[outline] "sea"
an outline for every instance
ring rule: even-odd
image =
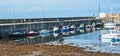
[[[36,36],[28,38],[24,38],[15,40],[10,40],[13,41],[21,41],[19,40],[26,42],[26,43],[35,45],[38,44],[36,45],[42,44],[57,45],[67,45],[72,46],[85,48],[85,51],[88,52],[96,52],[105,53],[116,54],[120,54],[120,40],[117,44],[113,45],[112,46],[111,42],[102,42],[101,39],[101,34],[103,34],[103,31],[107,31],[109,28],[99,27],[95,28],[81,29],[80,30],[72,32],[68,31],[70,32],[55,33],[43,34],[38,35],[40,36]],[[119,30],[120,28],[120,26],[117,26],[113,28],[110,28],[111,29],[115,29]]]

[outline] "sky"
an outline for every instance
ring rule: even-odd
[[[59,17],[80,17],[89,16],[93,16],[93,15],[97,17],[99,16],[99,3],[100,5],[100,12],[111,13],[120,13],[120,2],[119,4],[120,0],[0,0],[0,19],[5,19],[20,18],[44,18],[42,17],[46,18]]]

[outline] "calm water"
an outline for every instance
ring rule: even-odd
[[[94,28],[92,29],[86,29],[77,31],[73,33],[69,32],[63,33],[56,33],[46,34],[42,34],[38,36],[31,38],[26,38],[25,41],[29,44],[41,44],[42,43],[56,45],[69,45],[74,46],[81,47],[85,48],[85,52],[86,51],[90,52],[89,51],[95,52],[108,53],[116,53],[120,54],[120,43],[119,43],[116,45],[112,45],[108,42],[109,43],[105,42],[101,42],[100,37],[102,30],[100,30],[105,28]],[[117,29],[119,29],[119,27],[114,28]]]

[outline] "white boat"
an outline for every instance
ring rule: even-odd
[[[117,24],[113,22],[107,22],[103,25],[106,26],[116,26]]]
[[[45,29],[38,32],[41,34],[45,34],[50,33],[50,30],[47,30]]]
[[[53,33],[54,38],[55,37],[58,37],[59,35],[59,33]]]
[[[43,37],[47,37],[51,35],[50,33],[44,33],[46,34],[42,33],[44,34],[39,34],[39,36]]]
[[[93,26],[91,25],[86,25],[85,31],[86,30],[88,32],[92,30]]]
[[[53,32],[55,33],[59,33],[59,27],[55,27],[57,26],[53,27]]]
[[[117,26],[117,23],[113,22],[111,21],[113,20],[109,20],[104,23],[104,27],[109,28],[113,28]]]
[[[120,39],[120,31],[114,30],[109,30],[105,32],[100,36],[102,42],[107,42],[114,43],[118,43]]]
[[[80,29],[84,29],[84,24],[80,24],[79,28],[80,26]]]
[[[83,33],[86,31],[84,29],[80,29],[80,32]]]
[[[76,29],[77,29],[75,25],[71,25],[70,28],[70,33],[75,34],[76,33]]]

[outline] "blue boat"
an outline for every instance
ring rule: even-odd
[[[69,27],[67,26],[63,26],[61,30],[60,31],[61,33],[66,32],[70,31],[69,30]]]
[[[23,31],[19,30],[14,30],[8,35],[11,37],[24,37],[25,35],[25,33]]]

